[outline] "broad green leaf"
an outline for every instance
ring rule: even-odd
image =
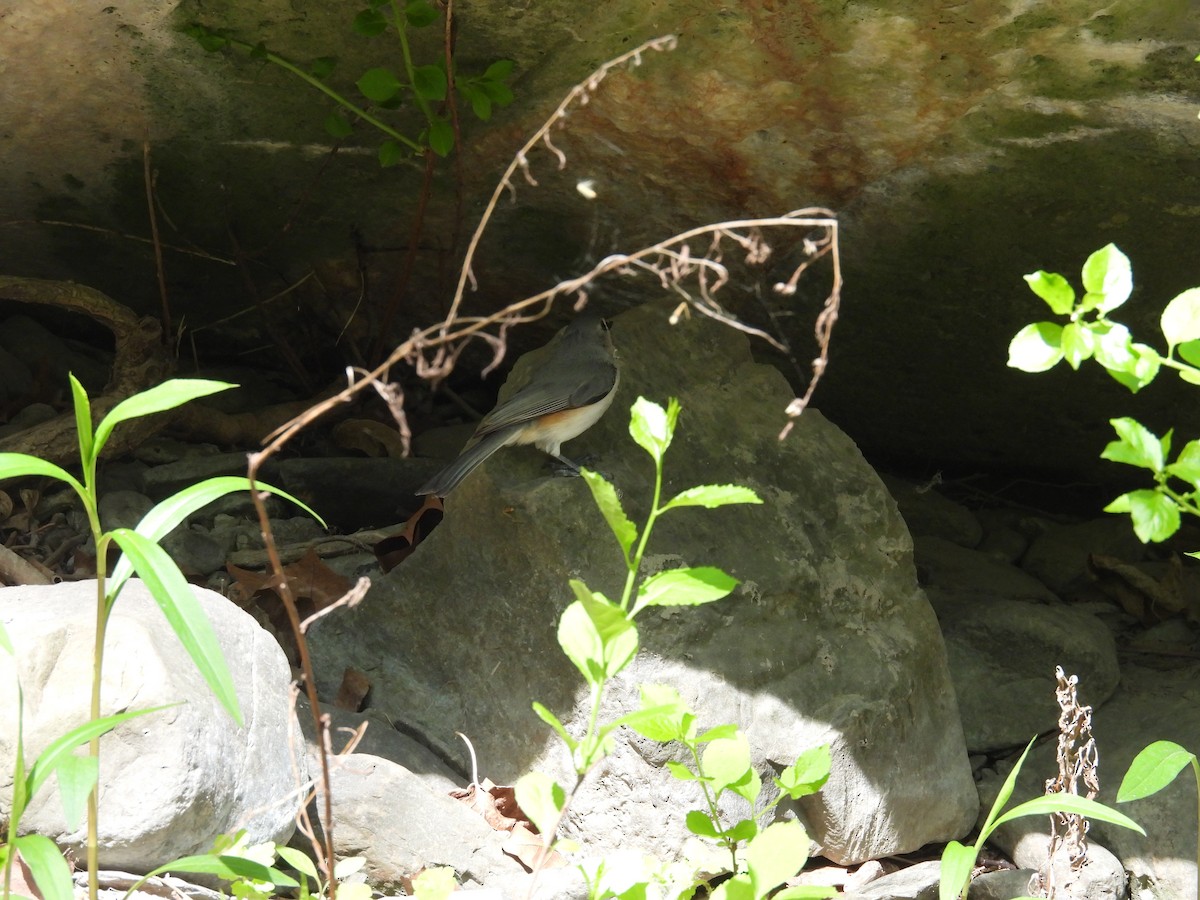
[[[321,885],[321,880],[315,864],[308,854],[298,849],[286,846],[278,846],[277,852],[281,859],[298,872],[309,878],[317,885]]]
[[[413,894],[419,900],[450,900],[459,887],[454,869],[449,866],[439,866],[424,869],[412,880]],[[339,888],[337,896],[342,897],[343,889]]]
[[[565,654],[581,673],[589,685],[598,685],[603,679],[604,666],[603,659],[603,648],[600,636],[595,625],[585,609],[582,602],[577,600],[568,606],[561,615],[557,635],[559,643]]]
[[[439,20],[439,12],[426,0],[408,0],[404,8],[405,17],[410,25],[418,28],[425,27]]]
[[[611,678],[621,671],[630,661],[636,652],[638,645],[638,633],[635,625],[620,607],[607,600],[602,594],[591,592],[586,596],[582,596],[576,591],[579,601],[591,620],[601,641],[604,678]]]
[[[1131,763],[1122,781],[1117,794],[1117,802],[1121,803],[1140,799],[1156,793],[1171,783],[1186,766],[1196,763],[1197,757],[1178,744],[1168,741],[1155,741],[1140,751]]]
[[[81,756],[71,754],[62,758],[56,768],[60,796],[64,812],[64,820],[69,831],[75,830],[79,825],[86,811],[86,804],[88,796],[98,781],[98,763],[95,757]]]
[[[673,398],[669,399],[668,409],[643,397],[639,397],[632,406],[631,411],[630,433],[636,443],[648,452],[656,461],[661,462],[663,456],[672,439],[675,421],[678,415],[678,402]]]
[[[79,746],[110,731],[125,721],[157,712],[179,704],[170,704],[105,716],[84,723],[59,736],[44,748],[29,770],[26,780],[28,787],[28,796],[33,797],[45,781]]]
[[[1034,273],[1025,275],[1024,279],[1035,294],[1044,300],[1055,314],[1062,315],[1067,315],[1072,311],[1075,300],[1075,291],[1064,277],[1058,274],[1040,270]]]
[[[696,808],[687,812],[685,823],[688,830],[699,837],[717,838],[719,833],[717,827],[708,815]]]
[[[642,708],[623,715],[612,721],[604,730],[608,733],[620,727],[627,727],[653,740],[664,742],[677,739],[676,735],[684,731],[689,714],[680,711],[678,706],[668,704],[663,706]],[[661,738],[654,735],[671,734],[671,737]]]
[[[641,583],[630,617],[636,615],[640,610],[650,606],[694,606],[716,601],[726,597],[740,582],[716,567],[693,567],[666,570],[648,577]]]
[[[378,10],[373,8],[363,10],[356,15],[352,23],[352,27],[355,32],[361,35],[370,37],[379,35],[387,29],[387,20]]]
[[[543,835],[553,835],[566,801],[564,788],[544,773],[535,771],[526,774],[519,778],[515,786],[515,795],[519,807]]]
[[[157,544],[192,514],[210,503],[232,493],[250,490],[250,480],[244,476],[217,476],[189,486],[155,505],[136,526],[134,531]],[[128,557],[121,556],[108,579],[107,587],[110,600],[116,595],[132,573],[132,565]],[[304,502],[287,492],[268,484],[256,482],[257,489],[282,497],[296,505],[326,527],[325,521]]]
[[[1178,370],[1177,373],[1182,380],[1193,385],[1200,385],[1200,371],[1196,371],[1191,369],[1185,369],[1183,370]]]
[[[1110,375],[1135,393],[1154,380],[1160,369],[1160,355],[1152,348],[1142,343],[1133,343],[1131,349],[1136,359],[1132,366],[1127,366],[1122,372],[1115,369],[1108,369]]]
[[[196,399],[216,393],[238,387],[238,385],[226,382],[203,379],[171,379],[161,384],[123,400],[110,410],[97,427],[95,438],[94,454],[98,457],[116,425],[122,422],[170,410]]]
[[[1176,347],[1177,354],[1182,360],[1193,366],[1200,367],[1200,340],[1183,342]]]
[[[733,737],[716,739],[708,743],[701,757],[701,772],[712,781],[714,794],[729,789],[752,802],[756,799],[760,788],[760,779],[752,767],[749,743],[744,733],[739,732]]]
[[[1063,358],[1063,352],[1061,347],[1062,327],[1053,322],[1039,322],[1024,326],[1010,342],[1008,366],[1013,368],[1032,373],[1047,371]]]
[[[389,100],[399,92],[402,86],[398,78],[388,67],[374,67],[369,69],[357,80],[356,85],[361,93],[370,100],[377,102],[384,102]]]
[[[273,884],[278,887],[298,887],[298,883],[290,876],[276,868],[248,858],[229,854],[203,854],[179,858],[147,873],[147,878],[166,873],[210,874],[227,881],[246,879]]]
[[[752,489],[736,485],[701,485],[684,490],[669,501],[662,507],[664,511],[671,508],[689,506],[701,506],[709,509],[728,505],[741,504],[759,504],[763,502]]]
[[[499,81],[487,80],[482,80],[479,86],[491,102],[498,106],[504,107],[508,105],[513,101],[514,97],[512,90],[505,84]]]
[[[1112,243],[1089,255],[1082,269],[1083,286],[1087,292],[1081,304],[1084,310],[1096,309],[1102,314],[1117,308],[1125,303],[1132,291],[1133,284],[1130,260]]]
[[[311,62],[309,70],[311,75],[315,78],[322,80],[328,77],[335,69],[338,61],[336,57],[330,56],[323,56],[315,59]]]
[[[413,71],[413,89],[418,95],[427,100],[434,101],[445,100],[447,88],[447,80],[445,72],[438,65],[424,65],[416,67]]]
[[[695,716],[681,698],[677,690],[666,684],[640,684],[641,712],[646,715],[627,725],[638,733],[650,739],[663,743],[673,740],[688,739],[694,735],[695,725]]]
[[[580,473],[591,492],[594,500],[620,545],[627,564],[630,550],[638,536],[637,528],[624,512],[614,486],[601,475],[586,468],[581,468]]]
[[[82,497],[85,493],[83,485],[64,469],[52,463],[30,455],[18,453],[0,453],[0,480],[29,476],[41,476],[54,478],[68,484]]]
[[[502,81],[508,78],[512,73],[514,66],[514,61],[509,59],[501,59],[489,64],[482,77],[487,80],[498,81]]]
[[[492,113],[492,102],[485,92],[478,86],[469,82],[461,81],[456,83],[457,88],[464,98],[471,104],[474,114],[482,121],[488,121]]]
[[[705,743],[721,739],[730,738],[735,738],[739,733],[739,729],[736,724],[728,723],[713,727],[700,735],[696,740],[697,743]]]
[[[565,727],[559,719],[546,707],[538,702],[535,701],[531,704],[535,714],[553,729],[568,746],[572,751],[578,746],[578,742],[566,731]]]
[[[768,893],[798,872],[808,859],[809,838],[803,827],[796,821],[774,822],[751,840],[745,849],[745,865],[752,884],[755,900],[762,900]]]
[[[1168,357],[1172,352],[1176,345],[1200,339],[1200,288],[1192,288],[1183,292],[1171,300],[1162,312],[1160,321],[1163,333],[1168,343]]]
[[[94,459],[93,429],[89,398],[83,386],[72,373],[67,373],[72,394],[77,433],[77,440],[80,451],[80,458],[85,467],[85,471],[89,470],[90,464]]]
[[[74,888],[69,867],[66,862],[62,853],[52,840],[44,836],[35,834],[28,834],[15,838],[16,849],[27,865],[44,900],[74,900]]]
[[[397,165],[405,158],[405,150],[398,141],[388,139],[381,144],[378,153],[378,160],[380,165],[385,168]]]
[[[775,780],[776,785],[793,800],[815,793],[821,789],[830,777],[832,760],[829,745],[822,745],[802,752],[793,765],[785,768]]]
[[[1179,507],[1170,497],[1150,489],[1142,489],[1123,494],[1104,508],[1104,512],[1117,513],[1126,513],[1130,514],[1135,534],[1143,543],[1160,542],[1174,535],[1180,527],[1180,516]]]
[[[747,841],[753,839],[759,832],[757,823],[752,819],[742,819],[723,832],[725,837],[730,840],[737,842]]]
[[[678,780],[685,781],[694,781],[703,780],[707,781],[709,779],[702,779],[684,764],[674,760],[667,760],[666,766],[671,775]]]
[[[430,147],[439,157],[447,157],[454,148],[454,132],[451,123],[441,118],[436,118],[430,122],[427,139]]]
[[[356,856],[337,860],[334,867],[334,878],[339,882],[362,870],[366,864],[366,858],[362,856]]]
[[[1108,443],[1100,458],[1148,469],[1156,473],[1163,469],[1165,453],[1163,443],[1160,439],[1136,420],[1128,417],[1110,419],[1110,423],[1118,435],[1119,440]]]
[[[1166,471],[1173,476],[1188,482],[1196,489],[1200,491],[1200,440],[1194,440],[1186,444],[1175,462],[1166,466]]]
[[[146,584],[179,639],[215,696],[239,726],[244,724],[234,686],[215,633],[198,600],[173,560],[154,542],[132,530],[122,528],[111,531],[111,536],[130,558],[134,569]]]
[[[1058,812],[1080,815],[1095,821],[1100,821],[1126,828],[1145,835],[1144,829],[1132,819],[1117,811],[1101,803],[1073,794],[1061,793],[1042,796],[1015,806],[995,820],[994,826],[998,827],[1005,823],[1022,817],[1047,815]]]
[[[184,27],[183,32],[197,41],[203,49],[209,52],[215,52],[228,46],[229,42],[227,37],[204,26],[194,23]]]
[[[968,847],[953,839],[945,846],[941,859],[941,872],[939,886],[939,900],[956,900],[962,893],[967,884],[978,852],[974,846]]]
[[[755,900],[753,889],[748,873],[740,873],[730,878],[718,886],[711,895],[710,900]]]
[[[1065,360],[1073,369],[1078,370],[1081,363],[1093,355],[1095,339],[1092,330],[1088,325],[1075,322],[1071,322],[1064,327],[1060,336],[1061,349]]]
[[[1094,338],[1093,346],[1095,358],[1106,369],[1132,373],[1139,357],[1133,352],[1131,335],[1127,327],[1118,323],[1106,322],[1089,325]]]
[[[353,133],[353,128],[351,123],[340,113],[335,112],[328,115],[324,121],[325,130],[330,136],[339,139],[347,137]]]

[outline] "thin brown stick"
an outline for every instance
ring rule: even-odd
[[[163,256],[163,250],[158,227],[155,198],[155,185],[156,173],[152,172],[151,159],[151,146],[148,136],[143,140],[143,175],[154,254],[157,279],[160,297],[162,334],[164,343],[170,342],[173,332]]]

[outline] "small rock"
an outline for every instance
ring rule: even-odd
[[[101,495],[98,504],[101,525],[106,531],[118,528],[134,528],[153,507],[154,503],[150,498],[141,493],[130,490],[117,490]]]
[[[1098,554],[1110,556],[1129,562],[1136,562],[1144,557],[1145,549],[1134,533],[1127,516],[1113,516],[1070,525],[1050,525],[1043,534],[1034,540],[1021,563],[1022,568],[1064,599],[1070,599],[1070,595],[1088,584],[1087,563],[1089,555]]]
[[[946,498],[930,488],[922,488],[902,479],[881,473],[881,477],[895,501],[912,535],[938,537],[969,548],[977,546],[983,535],[982,526],[974,514],[965,507]]]

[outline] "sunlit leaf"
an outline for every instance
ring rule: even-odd
[[[1064,277],[1060,275],[1039,270],[1034,273],[1025,275],[1024,278],[1031,290],[1046,302],[1054,313],[1060,315],[1068,315],[1073,309],[1075,298],[1075,291]]]
[[[1168,342],[1168,356],[1175,345],[1200,339],[1200,288],[1193,288],[1183,292],[1171,300],[1164,309],[1160,319],[1162,331]]]
[[[1197,756],[1178,744],[1168,741],[1155,741],[1140,751],[1131,763],[1122,781],[1117,794],[1117,802],[1127,802],[1143,798],[1156,793],[1171,783],[1182,770],[1190,764],[1196,766]]]
[[[172,379],[123,400],[110,410],[97,427],[95,439],[94,454],[99,456],[114,428],[122,422],[173,409],[186,403],[199,398],[238,387],[238,385],[226,382],[203,379]]]
[[[566,801],[564,789],[546,774],[536,771],[525,774],[515,784],[515,795],[519,807],[542,834],[553,834]]]
[[[1051,368],[1064,357],[1061,344],[1062,334],[1062,326],[1051,322],[1039,322],[1030,324],[1021,329],[1010,342],[1008,366],[1032,373],[1042,372]]]
[[[1087,292],[1081,306],[1086,310],[1095,309],[1102,313],[1106,313],[1124,304],[1131,294],[1133,285],[1131,266],[1129,260],[1115,245],[1110,243],[1089,256],[1082,269],[1083,286]]]

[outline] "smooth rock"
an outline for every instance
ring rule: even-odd
[[[239,728],[216,700],[143,583],[131,579],[115,603],[106,634],[102,714],[169,704],[180,705],[126,722],[100,740],[100,862],[103,867],[143,872],[183,855],[209,851],[216,835],[245,827],[254,841],[287,841],[297,807],[296,780],[306,778],[305,760],[292,757],[301,740],[289,702],[290,672],[280,648],[250,617],[223,597],[197,587],[193,590],[214,630],[232,676],[246,725]],[[83,581],[44,587],[0,588],[0,619],[17,649],[17,660],[0,653],[0,721],[16,722],[17,713],[14,676],[19,675],[25,696],[25,751],[27,764],[52,740],[87,720],[95,617],[95,582]],[[67,831],[56,789],[51,781],[36,795],[21,822],[21,829],[48,835],[82,859],[86,825]],[[14,748],[12,729],[0,730],[0,772],[11,772]],[[10,785],[0,791],[0,814],[7,815],[12,796]]]

